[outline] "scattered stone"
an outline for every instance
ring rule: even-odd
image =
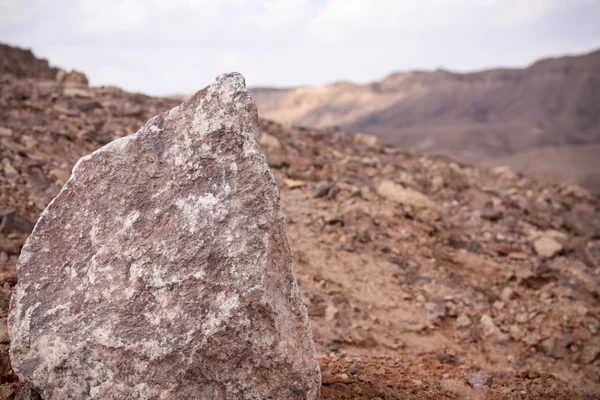
[[[267,161],[269,166],[274,169],[278,169],[283,167],[287,165],[286,163],[286,159],[284,155],[280,153],[268,153],[267,155],[266,153]]]
[[[354,375],[364,375],[365,373],[364,371],[358,368],[353,364],[349,367],[349,371]]]
[[[468,378],[469,384],[475,388],[481,388],[489,386],[492,380],[493,376],[491,373],[484,371],[480,371],[476,372],[472,372],[468,374]]]
[[[523,252],[512,252],[508,254],[508,257],[515,260],[524,260],[529,258],[529,256]]]
[[[260,147],[270,151],[279,150],[281,149],[281,144],[278,138],[265,132],[264,131],[261,135],[260,142]]]
[[[469,400],[481,400],[485,399],[485,394],[479,392],[468,386],[464,382],[457,380],[449,379],[445,379],[440,381],[440,385],[441,389],[451,394],[452,395],[447,397]]]
[[[313,159],[310,158],[292,154],[287,156],[286,159],[287,164],[288,164],[292,167],[296,168],[303,171],[310,169],[313,165]]]
[[[453,364],[457,362],[458,358],[454,355],[446,353],[440,353],[436,354],[436,357],[440,363],[445,364]]]
[[[563,250],[562,245],[556,241],[556,240],[549,236],[543,236],[534,241],[534,248],[537,254],[542,257],[547,258],[551,258],[555,256]]]
[[[446,316],[446,308],[444,303],[427,303],[426,302],[425,307],[429,312],[428,319],[431,321],[437,321]]]
[[[584,253],[587,258],[588,262],[590,266],[600,266],[600,240],[590,240],[584,249]]]
[[[509,243],[501,242],[497,242],[489,245],[490,250],[494,251],[500,255],[505,256],[509,256],[509,258],[511,254],[517,254],[521,252],[521,248],[517,246]]]
[[[66,87],[63,91],[63,95],[67,97],[91,98],[93,98],[95,94],[91,91],[83,88],[75,87]]]
[[[62,69],[57,72],[56,77],[56,81],[63,83],[76,85],[87,86],[89,84],[87,76],[83,73],[75,70],[68,72]]]
[[[15,210],[16,209],[10,208],[6,209],[2,208],[4,209],[0,209],[0,218],[8,216],[14,214]]]
[[[457,317],[457,308],[456,304],[452,301],[447,301],[444,303],[446,311],[446,315],[450,317]]]
[[[19,279],[12,300],[9,320],[12,365],[20,380],[33,383],[46,399],[125,398],[247,398],[318,399],[320,388],[320,373],[307,316],[293,273],[293,265],[275,180],[258,148],[258,115],[240,74],[223,75],[178,107],[152,119],[135,134],[113,142],[83,158],[75,166],[72,177],[42,215],[21,254],[18,267]]]
[[[437,192],[443,188],[445,184],[445,181],[443,177],[439,175],[437,175],[433,177],[431,181],[432,189],[433,192]]]
[[[21,141],[29,151],[30,150],[34,149],[37,145],[38,143],[39,142],[32,137],[32,136],[28,135],[22,135],[21,137]]]
[[[3,159],[1,165],[2,168],[6,177],[10,179],[15,179],[19,176],[19,172],[16,170],[8,159]]]
[[[0,137],[12,137],[13,133],[12,129],[10,128],[4,127],[0,127]]]
[[[375,151],[380,151],[383,149],[383,145],[381,141],[377,136],[360,133],[357,133],[354,138],[354,140],[357,144],[361,144]]]
[[[503,211],[500,209],[496,209],[487,207],[480,210],[480,214],[481,218],[486,219],[492,221],[496,221],[500,220],[503,216]]]
[[[16,384],[12,384],[4,385],[0,385],[0,398],[4,399],[25,400],[42,400],[38,392],[29,384]]]
[[[339,314],[339,310],[335,307],[331,305],[328,305],[325,309],[325,319],[328,321],[332,321],[336,319],[338,314]]]
[[[471,326],[472,322],[470,318],[465,314],[461,314],[457,317],[456,322],[456,327],[460,329],[461,328],[466,328],[470,326]]]
[[[528,320],[529,319],[527,314],[525,313],[518,313],[515,318],[516,322],[521,323],[526,323]]]
[[[50,170],[48,175],[55,178],[57,181],[57,183],[61,184],[61,185],[67,182],[70,176],[70,172],[68,170],[60,169],[53,169],[51,170]]]
[[[0,321],[0,344],[8,344],[10,340],[9,338],[8,329],[6,318],[1,318]]]
[[[544,236],[547,236],[560,241],[561,240],[568,240],[569,237],[570,236],[565,233],[560,231],[554,230],[548,230],[544,232]]]
[[[59,104],[56,104],[51,108],[60,114],[65,114],[63,115],[74,117],[79,115],[79,111],[70,109]]]
[[[517,178],[517,175],[510,167],[506,166],[500,166],[492,169],[492,172],[498,177],[502,179],[509,180],[513,180]]]
[[[565,216],[565,226],[578,235],[593,238],[600,238],[600,214],[594,208],[584,204],[576,204],[573,208],[573,210]]]
[[[512,339],[517,340],[522,340],[524,336],[523,331],[519,326],[515,325],[511,325],[508,330],[509,331],[509,335]]]
[[[491,338],[497,341],[506,341],[509,337],[499,329],[488,314],[483,314],[480,321],[484,335],[489,338]]]
[[[569,353],[567,348],[573,343],[574,339],[573,334],[568,334],[561,337],[554,336],[542,341],[540,345],[542,350],[549,356],[558,359],[562,359],[567,357]]]
[[[12,240],[5,236],[0,234],[0,252],[4,252],[10,255],[15,255],[19,254],[20,250],[20,246],[18,242]]]
[[[591,344],[584,347],[581,354],[582,361],[586,364],[591,364],[595,361],[600,357],[600,344]]]
[[[504,302],[508,302],[514,298],[514,292],[512,288],[510,287],[505,287],[502,291],[500,295],[500,297]]]
[[[575,185],[570,185],[566,186],[562,192],[563,196],[572,196],[579,200],[585,200],[589,199],[593,197],[589,191],[578,185],[573,184]]]
[[[288,179],[284,179],[284,182],[289,189],[293,189],[301,187],[306,186],[306,182],[301,180]]]
[[[330,181],[323,181],[318,183],[315,187],[313,191],[313,197],[318,198],[324,197],[328,195],[331,189],[334,185],[334,182]]]
[[[423,218],[429,220],[438,220],[441,216],[441,207],[436,203],[423,194],[413,189],[404,187],[390,180],[383,180],[377,188],[377,192],[381,197],[422,210]]]

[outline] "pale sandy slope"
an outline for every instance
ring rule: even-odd
[[[443,70],[395,73],[380,81],[362,85],[340,82],[320,87],[304,87],[285,89],[255,88],[252,93],[262,117],[280,122],[320,127],[339,126],[352,133],[363,132],[380,136],[385,142],[418,151],[448,154],[470,163],[484,164],[504,162],[516,167],[537,173],[537,165],[553,165],[552,170],[587,186],[597,178],[588,177],[587,169],[600,170],[600,160],[579,160],[580,147],[600,143],[600,50],[586,55],[543,60],[523,69],[498,69],[466,74],[459,74]],[[550,147],[556,150],[536,152],[531,150]]]

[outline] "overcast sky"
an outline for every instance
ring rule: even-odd
[[[52,65],[85,71],[93,85],[115,84],[126,89],[155,95],[193,92],[211,82],[217,74],[236,70],[244,74],[249,86],[269,86],[318,85],[340,80],[367,82],[381,78],[394,71],[443,68],[460,71],[468,71],[497,66],[524,66],[539,58],[588,52],[600,48],[600,0],[0,0],[0,41],[32,49],[36,55],[49,59]]]

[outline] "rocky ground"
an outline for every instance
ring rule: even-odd
[[[518,399],[529,398],[592,399],[600,396],[600,199],[577,186],[543,185],[507,169],[478,169],[444,157],[416,154],[385,146],[369,136],[352,137],[338,130],[314,130],[262,121],[261,145],[278,181],[295,261],[295,272],[309,313],[323,375],[322,399],[439,399]],[[116,138],[134,132],[151,117],[176,105],[177,101],[127,93],[115,87],[89,88],[79,74],[56,74],[59,80],[1,73],[0,82],[0,398],[36,398],[34,391],[17,383],[8,358],[9,340],[5,325],[9,299],[16,280],[15,268],[19,251],[43,209],[58,192],[78,158]]]

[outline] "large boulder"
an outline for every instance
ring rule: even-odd
[[[293,265],[276,183],[259,148],[258,114],[240,74],[226,74],[176,108],[155,117],[133,135],[115,141],[79,160],[64,188],[43,213],[23,249],[18,266],[18,284],[12,299],[9,319],[12,365],[20,379],[32,383],[46,399],[317,399],[320,392],[320,373],[307,315],[293,272]]]

